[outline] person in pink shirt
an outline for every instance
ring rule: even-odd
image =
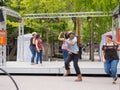
[[[39,33],[36,37],[36,46],[37,54],[36,63],[37,65],[40,58],[40,64],[42,64],[42,56],[43,46],[41,36]]]
[[[58,40],[63,41],[61,49],[62,49],[62,52],[64,61],[66,61],[67,55],[68,55],[68,51],[66,49],[67,43],[63,40],[66,39],[67,39],[67,33],[65,33],[64,37],[61,38],[62,31],[59,35]]]

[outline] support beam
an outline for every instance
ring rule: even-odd
[[[15,11],[8,8],[4,6],[0,6],[0,9],[6,12],[6,14],[17,18],[21,18],[21,15]]]
[[[6,30],[7,28],[6,27],[6,23],[7,15],[9,15],[13,17],[20,18],[21,18],[20,14],[15,11],[8,8],[4,6],[0,6],[0,10],[1,9],[3,13],[4,21],[1,21],[0,24],[1,22],[0,27],[1,30]],[[0,45],[0,64],[1,66],[5,66],[6,64],[6,45]],[[19,29],[19,31],[20,31],[20,30]]]
[[[78,17],[89,17],[87,16],[94,17],[100,17],[111,16],[112,14],[111,13],[107,14],[106,14],[102,12],[71,12],[73,13],[67,12],[69,13],[47,13],[33,14],[26,14],[25,13],[24,18],[57,18],[55,17],[61,18],[65,18]]]

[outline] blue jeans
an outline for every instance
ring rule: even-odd
[[[67,70],[71,69],[69,67],[69,63],[73,60],[74,67],[77,75],[80,74],[81,74],[80,69],[78,65],[78,56],[80,55],[76,54],[75,54],[71,53],[73,54],[68,54],[67,58],[65,62],[65,69]]]
[[[37,65],[40,58],[40,63],[42,63],[42,50],[38,51],[40,52],[37,51],[37,54],[36,63]]]
[[[62,52],[64,61],[66,61],[66,59],[68,55],[68,51],[64,49],[62,49]]]
[[[32,54],[31,61],[31,63],[34,63],[34,59],[36,55],[36,50],[35,46],[31,45],[30,46],[30,50]]]
[[[106,60],[106,62],[104,64],[104,68],[105,72],[111,76],[111,77],[116,78],[117,76],[117,67],[119,60]]]

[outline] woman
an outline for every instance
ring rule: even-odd
[[[79,51],[77,43],[77,39],[74,33],[70,33],[68,34],[69,38],[64,40],[66,41],[64,42],[67,42],[67,47],[66,48],[68,52],[69,53],[65,62],[65,67],[66,71],[64,75],[64,76],[68,76],[66,75],[70,74],[70,69],[69,65],[72,60],[73,62],[73,64],[77,75],[77,79],[74,81],[82,81],[82,76],[78,63],[78,55],[79,57],[78,52]]]
[[[37,65],[40,58],[40,64],[42,64],[42,53],[43,47],[42,42],[41,35],[37,35],[36,38],[36,46],[37,54],[36,63]]]
[[[35,32],[32,33],[32,38],[30,40],[30,50],[32,54],[31,60],[31,64],[34,65],[35,63],[34,64],[34,59],[36,54],[36,50],[35,43],[37,33]]]
[[[106,35],[106,43],[103,45],[102,50],[102,56],[104,64],[104,69],[106,73],[110,75],[113,79],[112,83],[115,84],[117,79],[117,67],[119,60],[119,59],[117,51],[118,50],[120,50],[120,49],[118,49],[118,44],[114,43],[112,40],[112,35]]]
[[[58,40],[63,41],[61,49],[62,49],[63,57],[63,58],[65,62],[68,54],[68,50],[67,52],[66,47],[67,43],[63,40],[66,39],[67,39],[67,34],[66,32],[63,38],[61,38],[61,36],[62,32],[61,32],[58,38]]]

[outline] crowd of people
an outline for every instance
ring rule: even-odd
[[[63,42],[61,47],[64,61],[65,70],[66,70],[63,76],[68,76],[70,73],[70,62],[73,61],[73,65],[75,69],[77,75],[77,79],[74,81],[82,81],[82,76],[78,63],[78,59],[81,58],[80,55],[81,54],[80,49],[82,49],[78,47],[77,38],[75,34],[71,31],[70,31],[66,33],[65,33],[63,37],[61,37],[62,33],[62,32],[59,34],[58,39],[59,40]],[[112,35],[106,35],[106,41],[102,47],[102,58],[104,65],[104,69],[106,73],[110,75],[113,79],[112,83],[115,84],[117,79],[117,67],[119,60],[118,52],[116,52],[120,50],[119,46],[120,42],[113,41],[112,39]],[[32,38],[30,40],[30,48],[32,55],[31,59],[31,63],[32,65],[37,64],[38,64],[40,60],[40,64],[42,64],[42,54],[43,48],[41,35],[36,33],[37,32],[33,32],[32,34]],[[34,61],[36,55],[37,53],[37,56],[36,61]]]

